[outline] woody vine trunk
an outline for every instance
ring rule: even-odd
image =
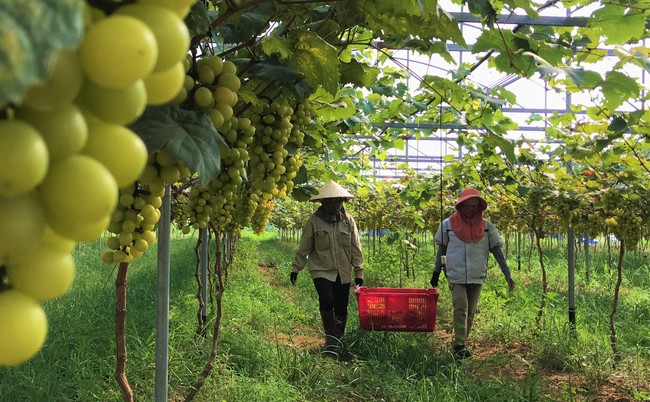
[[[220,244],[223,240],[220,231],[211,224],[210,226],[215,233],[215,238],[219,240],[216,244],[215,273],[216,272],[218,283],[218,287],[216,299],[216,306],[217,310],[215,322],[213,328],[211,351],[209,358],[203,370],[193,388],[185,399],[186,402],[193,401],[204,384],[213,369],[216,356],[218,339],[220,328],[220,323],[222,315],[222,303],[223,287],[221,246]]]
[[[122,393],[124,401],[131,402],[134,400],[133,392],[130,386],[125,373],[125,369],[127,357],[126,340],[126,323],[127,303],[126,290],[128,263],[124,262],[119,264],[115,285],[116,285],[116,306],[115,329],[116,351],[116,367],[115,376]]]

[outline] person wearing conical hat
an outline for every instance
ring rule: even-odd
[[[351,283],[361,287],[363,283],[363,258],[359,233],[354,219],[343,207],[344,202],[354,197],[351,193],[330,179],[310,201],[320,202],[320,206],[309,218],[303,228],[301,238],[290,273],[290,281],[295,285],[299,272],[307,265],[318,296],[320,313],[325,336],[325,353],[334,353],[340,346],[346,327],[349,296]]]
[[[487,207],[487,203],[475,188],[465,188],[460,194],[455,206],[456,211],[441,223],[434,238],[438,246],[434,270],[430,283],[435,289],[438,285],[440,272],[444,270],[452,298],[454,326],[454,335],[453,354],[460,358],[470,357],[471,353],[466,347],[466,342],[471,330],[482,287],[487,275],[487,264],[489,252],[493,254],[505,277],[510,291],[514,290],[515,284],[503,253],[501,236],[493,224],[482,216]]]

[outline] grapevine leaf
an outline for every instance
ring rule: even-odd
[[[477,91],[470,90],[470,97],[473,98],[479,99],[486,102],[491,108],[496,109],[503,107],[507,101],[505,99],[497,98],[492,97],[481,92]]]
[[[650,49],[645,47],[641,47],[629,50],[621,46],[617,46],[614,51],[621,60],[616,66],[613,70],[617,69],[629,60],[629,61],[642,68],[647,72],[650,72],[650,58],[646,55],[650,53]]]
[[[296,175],[292,180],[296,186],[297,185],[298,185],[306,183],[309,179],[309,177],[307,169],[303,166],[301,166],[296,173]]]
[[[3,0],[0,4],[0,70],[0,109],[8,102],[18,102],[28,87],[44,79],[55,59],[54,55],[61,49],[75,47],[80,42],[83,31],[83,2],[76,0],[47,0],[26,2],[19,0]]]
[[[449,40],[465,46],[465,42],[457,21],[452,17],[435,1],[399,0],[348,0],[341,5],[341,12],[345,12],[363,19],[362,24],[374,32],[376,36],[390,43],[403,45],[402,41],[417,38],[428,40],[435,37],[444,41]]]
[[[490,130],[488,130],[489,134],[485,139],[486,143],[494,147],[499,147],[510,163],[514,163],[516,159],[514,149],[514,143],[494,133]]]
[[[198,173],[201,181],[206,183],[217,177],[221,170],[220,160],[221,148],[226,146],[225,142],[213,126],[207,114],[202,111],[195,111],[183,110],[172,104],[160,106],[148,107],[139,119],[130,128],[141,137],[147,146],[149,153],[153,153],[166,146],[175,160],[182,160],[191,171]]]
[[[192,37],[203,34],[209,30],[212,19],[211,19],[207,8],[203,1],[197,1],[192,7],[189,12],[185,19],[185,22]]]
[[[276,35],[273,35],[264,37],[260,42],[262,46],[263,51],[269,56],[278,55],[281,60],[287,59],[291,54],[291,45],[287,40]]]
[[[247,74],[253,77],[265,78],[269,80],[276,80],[283,83],[290,83],[299,80],[303,75],[294,69],[292,69],[280,64],[276,59],[272,58],[253,63],[247,70]]]
[[[646,21],[644,13],[640,13],[635,9],[631,9],[626,11],[626,7],[618,4],[605,4],[605,6],[593,13],[590,25],[599,29],[606,34],[605,44],[623,44],[634,38],[642,38],[645,29]]]
[[[609,109],[614,110],[620,106],[625,101],[631,98],[636,99],[640,93],[640,88],[637,82],[633,79],[622,73],[614,71],[611,71],[606,74],[606,79],[602,82],[601,87],[602,92],[605,98],[605,103]]]
[[[263,2],[246,10],[246,13],[239,13],[229,19],[217,28],[218,31],[224,39],[224,42],[234,44],[247,42],[252,38],[265,31],[268,25],[268,21],[275,11],[275,7],[274,2]]]
[[[476,14],[481,16],[481,20],[488,26],[492,26],[496,20],[497,16],[497,12],[493,7],[490,1],[486,0],[466,0],[462,2],[467,5],[469,9],[472,14]]]
[[[304,75],[296,70],[280,64],[276,58],[271,58],[252,64],[246,72],[252,77],[259,77],[271,81],[276,80],[282,83],[283,87],[294,92],[299,99],[305,98],[315,90],[306,82]]]
[[[358,62],[354,58],[348,63],[342,63],[340,66],[340,72],[341,76],[340,80],[341,86],[350,83],[358,87],[370,87],[375,82],[380,71],[378,68],[369,66]]]
[[[321,86],[327,91],[332,94],[337,94],[339,83],[339,75],[338,68],[339,62],[336,49],[319,37],[316,33],[298,29],[290,31],[296,41],[292,60],[297,70],[304,74],[306,83],[314,88]]]
[[[621,133],[628,129],[628,124],[624,117],[620,116],[617,116],[613,118],[608,127],[608,130],[617,133]]]

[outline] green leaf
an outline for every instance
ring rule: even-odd
[[[175,160],[182,160],[191,171],[198,173],[201,181],[207,183],[214,179],[221,171],[220,156],[222,147],[227,147],[223,139],[213,126],[206,112],[183,110],[171,104],[161,106],[147,107],[144,113],[130,128],[140,136],[147,146],[149,153],[153,153],[166,146]]]
[[[301,166],[296,173],[296,175],[292,180],[296,186],[297,185],[303,184],[309,181],[309,175],[307,170],[304,165],[303,167],[301,164]]]
[[[265,59],[251,65],[245,72],[251,77],[255,77],[262,78],[269,81],[279,81],[283,87],[292,91],[296,94],[299,99],[304,99],[315,90],[306,82],[302,73],[284,65],[280,64],[276,57],[269,59]]]
[[[350,83],[358,87],[370,87],[375,83],[380,71],[378,68],[369,66],[365,64],[359,63],[357,60],[353,59],[348,63],[341,63],[339,68],[340,72],[340,84],[343,85]]]
[[[608,127],[608,130],[613,132],[620,133],[624,132],[628,127],[627,121],[621,116],[617,116],[613,118]]]
[[[633,79],[624,74],[615,71],[611,71],[607,73],[605,81],[601,85],[601,89],[605,98],[605,104],[610,110],[614,110],[623,104],[627,99],[636,99],[640,93],[640,88],[637,82]]]
[[[292,60],[297,70],[304,74],[306,83],[314,88],[321,86],[332,95],[337,94],[339,83],[339,74],[338,69],[339,61],[336,49],[328,43],[322,39],[315,33],[297,29],[299,30],[292,30],[291,35],[296,39]]]
[[[474,14],[480,15],[483,23],[489,26],[492,26],[496,20],[497,16],[497,11],[493,8],[492,3],[488,0],[466,0],[462,2],[467,5],[471,13]]]
[[[510,163],[514,163],[516,159],[514,149],[514,143],[509,140],[498,135],[494,133],[490,130],[488,130],[489,134],[485,139],[486,143],[487,143],[493,147],[499,147],[501,151],[505,155],[507,159]]]
[[[0,109],[9,102],[19,102],[27,88],[43,80],[46,76],[55,59],[54,55],[61,49],[76,47],[81,40],[83,31],[83,2],[79,0],[43,0],[39,1],[3,0],[0,5]]]
[[[275,12],[275,2],[263,2],[245,10],[247,12],[238,13],[231,17],[225,22],[219,25],[217,29],[223,38],[225,43],[239,44],[249,41],[251,38],[263,33],[268,27],[268,22],[270,18]]]
[[[287,59],[291,54],[291,44],[285,39],[275,35],[263,37],[260,42],[262,46],[263,51],[269,56],[278,55],[281,60]]]
[[[191,38],[205,33],[209,30],[212,19],[210,17],[209,12],[204,2],[198,1],[193,5],[185,19],[185,22],[188,28]]]
[[[623,44],[633,39],[639,39],[643,37],[646,23],[646,17],[643,12],[639,12],[637,8],[632,8],[628,9],[624,6],[613,3],[611,4],[606,4],[600,9],[593,13],[589,25],[597,28],[601,30],[605,37],[605,44]]]
[[[497,109],[504,106],[506,102],[506,100],[489,96],[481,92],[477,91],[470,90],[470,97],[472,98],[479,99],[485,102],[490,105],[493,109]]]

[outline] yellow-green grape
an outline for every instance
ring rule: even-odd
[[[17,119],[24,121],[37,130],[40,135],[46,143],[48,152],[49,162],[52,163],[71,155],[79,152],[84,146],[87,140],[87,136],[88,130],[86,120],[78,108],[72,103],[65,103],[56,108],[45,111],[41,111],[33,109],[23,108],[18,109],[16,115]]]
[[[212,93],[209,88],[203,86],[198,88],[197,88],[194,94],[194,100],[199,107],[206,108],[210,107],[213,104],[214,100]]]
[[[154,5],[166,8],[172,11],[182,19],[186,17],[190,9],[197,0],[137,0],[137,3],[143,4]]]
[[[41,204],[33,192],[28,194],[12,197],[0,197],[0,265],[7,263],[17,262],[26,257],[41,245],[43,232],[45,228],[45,223]]]
[[[118,192],[118,187],[112,174],[98,161],[88,156],[82,155],[73,155],[51,165],[47,175],[39,187],[38,191],[45,208],[47,221],[62,219],[75,223],[94,222],[110,215],[117,202]]]
[[[214,82],[215,78],[215,73],[213,69],[209,66],[207,65],[203,65],[198,68],[198,79],[200,83],[206,85],[210,85]]]
[[[187,53],[190,39],[187,27],[183,20],[176,14],[168,9],[156,5],[152,5],[133,3],[135,4],[128,4],[117,9],[116,15],[127,15],[136,18],[144,23],[150,29],[154,36],[156,41],[158,50],[157,58],[153,72],[160,72],[168,69],[180,62],[184,59]]]
[[[130,85],[123,88],[111,88],[100,85],[89,79],[85,79],[81,92],[76,100],[77,103],[101,120],[111,123],[122,125],[126,125],[131,123],[138,119],[145,109],[148,99],[145,84],[143,80],[138,80]]]
[[[7,276],[13,288],[41,301],[52,300],[62,295],[68,290],[73,281],[75,270],[75,263],[70,253],[45,245],[43,245],[18,263],[5,265]]]
[[[145,78],[145,84],[147,96],[147,103],[151,105],[159,105],[167,103],[173,100],[183,88],[185,74],[184,74],[182,62],[179,62],[168,69],[153,73],[149,77]]]
[[[83,72],[79,62],[77,54],[75,50],[64,50],[59,52],[47,77],[44,82],[30,87],[21,102],[21,105],[38,110],[50,110],[70,102],[77,97],[82,86],[83,78]]]
[[[47,332],[47,318],[45,312],[36,300],[15,289],[11,289],[0,292],[0,328],[3,328],[0,332],[0,366],[16,366],[25,362],[33,357],[41,348],[46,338]]]
[[[209,57],[204,57],[199,63],[199,67],[203,65],[205,65],[211,68],[213,72],[215,77],[220,75],[222,72],[223,68],[223,64],[224,64],[221,58],[217,56],[207,56]]]
[[[45,178],[48,168],[48,160],[49,156],[46,142],[33,127],[24,122],[16,120],[0,120],[0,151],[3,155],[0,159],[0,196],[13,196],[26,193],[35,188]]]
[[[60,235],[74,241],[84,243],[93,241],[103,233],[108,226],[110,219],[110,214],[95,221],[79,222],[58,216],[48,216],[48,224]]]
[[[158,49],[155,36],[149,27],[138,19],[123,15],[113,15],[99,21],[90,27],[80,45],[80,56],[82,69],[88,77],[100,85],[113,88],[125,88],[144,78],[150,74],[156,64],[158,56]]]
[[[625,244],[627,248],[631,250],[635,248],[641,237],[641,230],[642,218],[635,214],[631,213],[628,211],[619,210],[611,229],[615,236]]]
[[[220,73],[220,75],[227,74],[231,74],[236,75],[237,71],[237,68],[235,64],[231,61],[224,61],[222,64],[222,69]]]
[[[226,73],[222,72],[219,76],[218,81],[218,87],[225,87],[229,89],[235,93],[239,89],[241,85],[241,81],[237,75],[233,73]]]
[[[89,129],[88,140],[82,152],[100,162],[108,169],[114,178],[118,186],[122,187],[132,183],[140,176],[147,162],[148,156],[146,145],[136,134],[126,127],[113,124],[103,123],[98,124],[90,124]]]
[[[252,218],[252,228],[255,234],[262,234],[264,233],[269,220],[270,214],[274,207],[273,203],[269,201],[265,201],[258,204],[258,205]]]

